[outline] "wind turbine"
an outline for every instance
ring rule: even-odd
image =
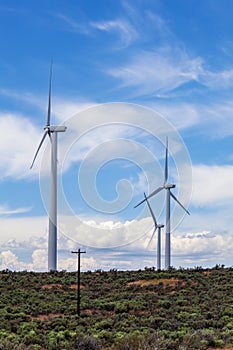
[[[150,212],[154,222],[154,230],[151,237],[149,242],[148,245],[149,246],[154,236],[157,229],[158,227],[158,231],[157,248],[157,270],[161,270],[161,228],[165,227],[164,226],[163,224],[157,224],[157,223],[156,219],[149,202],[147,197],[146,196],[144,192],[144,196],[148,206]]]
[[[148,196],[147,195],[147,200],[148,199],[155,195],[164,189],[166,190],[166,226],[165,247],[165,267],[166,271],[171,265],[171,247],[170,226],[170,201],[171,197],[179,204],[188,215],[191,215],[175,196],[171,191],[172,188],[175,188],[176,185],[167,182],[168,178],[168,138],[166,138],[166,147],[165,160],[164,181],[163,185],[159,187]],[[136,205],[135,208],[142,204],[146,199],[144,199]]]
[[[64,126],[60,126],[50,125],[51,113],[51,96],[52,74],[52,62],[50,68],[49,90],[48,99],[48,107],[46,124],[43,130],[45,130],[32,162],[30,169],[32,168],[42,145],[47,135],[49,136],[51,143],[51,161],[50,184],[50,196],[49,219],[49,225],[48,248],[48,270],[57,270],[57,134],[60,132],[65,132],[67,128]]]

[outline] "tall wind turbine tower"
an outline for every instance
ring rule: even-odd
[[[151,237],[149,242],[148,245],[149,246],[154,236],[157,229],[158,228],[157,248],[157,270],[161,270],[161,229],[165,226],[162,224],[157,224],[157,223],[156,219],[149,202],[144,192],[144,196],[146,200],[148,207],[154,222],[154,230]]]
[[[48,108],[46,124],[44,128],[44,133],[36,152],[30,168],[32,168],[36,159],[40,149],[47,135],[49,136],[51,143],[51,160],[50,183],[50,196],[49,219],[49,226],[48,249],[48,270],[57,271],[57,134],[60,132],[65,132],[67,128],[64,126],[60,126],[50,125],[51,113],[51,96],[52,74],[52,64],[51,62],[50,71],[49,87],[48,104]]]
[[[188,215],[191,215],[175,196],[171,191],[172,188],[175,188],[176,185],[167,182],[168,178],[168,140],[166,137],[166,147],[165,160],[164,181],[163,185],[158,188],[150,194],[147,198],[148,199],[150,198],[164,189],[166,190],[166,226],[165,247],[165,268],[166,270],[170,268],[171,266],[171,237],[170,230],[171,232],[170,217],[170,201],[171,197],[183,208]],[[135,208],[142,204],[147,199],[144,199],[136,205]]]

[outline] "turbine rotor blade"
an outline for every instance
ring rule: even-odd
[[[179,204],[188,215],[190,215],[189,211],[187,210],[186,209],[181,203],[170,190],[170,194],[175,201]]]
[[[165,163],[164,178],[164,184],[168,183],[167,182],[168,176],[168,137],[166,137],[166,146],[165,159]]]
[[[165,186],[161,186],[154,191],[148,196],[147,195],[147,199],[151,198],[153,196],[158,193],[165,188],[163,187]]]
[[[153,232],[149,242],[147,246],[147,250],[149,246],[150,245],[153,238],[155,234],[156,230],[156,227]]]
[[[143,199],[143,200],[139,202],[136,206],[133,207],[136,208],[146,201],[146,199]]]
[[[36,159],[40,149],[43,143],[48,132],[48,131],[47,129],[44,133],[40,143],[38,147],[34,157],[32,163],[30,167],[30,169],[32,168]]]
[[[48,102],[48,109],[47,114],[46,127],[49,128],[50,126],[51,110],[51,94],[52,78],[52,67],[53,63],[51,60],[50,71],[49,87]]]
[[[146,200],[149,210],[154,222],[155,226],[155,231],[157,228],[157,223],[156,218],[153,212],[149,202],[144,192],[144,196]]]
[[[153,196],[159,192],[163,189],[164,189],[164,186],[162,186],[160,187],[151,193],[147,198],[148,199]],[[139,202],[136,206],[133,207],[136,208],[146,201],[146,198],[143,199],[143,200]]]

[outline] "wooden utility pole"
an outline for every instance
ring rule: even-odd
[[[78,258],[78,262],[77,277],[77,315],[80,316],[80,255],[83,253],[87,253],[84,251],[80,251],[80,249],[77,250],[79,251],[71,251],[71,253],[76,254],[77,254]]]

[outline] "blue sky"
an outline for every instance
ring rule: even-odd
[[[0,268],[38,270],[47,270],[47,204],[49,184],[49,157],[50,145],[46,141],[32,170],[29,169],[33,156],[42,136],[47,110],[50,61],[53,57],[52,104],[52,123],[67,125],[67,131],[59,136],[59,210],[58,269],[76,269],[76,259],[69,253],[72,249],[81,247],[87,250],[82,263],[82,269],[135,269],[156,265],[156,237],[147,248],[153,228],[153,223],[146,206],[133,208],[143,197],[143,192],[149,193],[163,183],[165,139],[169,137],[169,180],[176,183],[175,194],[192,214],[188,217],[178,206],[172,205],[172,265],[176,267],[211,266],[218,264],[232,265],[233,233],[232,225],[233,195],[233,154],[232,150],[233,122],[233,43],[232,2],[225,0],[177,0],[169,1],[155,0],[41,1],[3,1],[0,6],[0,126],[2,131],[0,145]],[[159,223],[164,223],[165,194],[161,193],[150,201]]]

